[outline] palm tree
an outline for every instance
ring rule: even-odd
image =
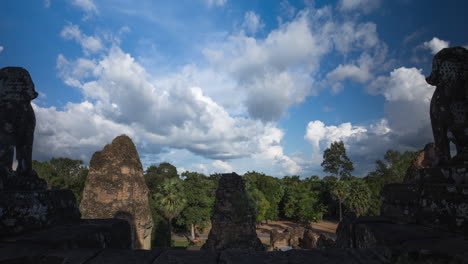
[[[338,199],[339,201],[339,213],[340,223],[342,220],[342,203],[346,200],[349,195],[350,190],[349,189],[349,185],[348,181],[346,181],[340,180],[335,183],[332,190],[332,195]]]
[[[371,192],[369,188],[363,179],[357,178],[349,181],[349,194],[345,203],[349,209],[350,208],[358,216],[362,215],[367,212],[370,206],[371,196]]]
[[[184,208],[186,204],[186,201],[183,195],[182,182],[177,177],[172,179],[168,179],[163,182],[158,191],[153,198],[156,204],[156,208],[161,215],[168,220],[169,230],[169,245],[172,245],[172,226],[171,221],[180,214],[180,213]]]

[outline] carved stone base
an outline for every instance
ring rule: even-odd
[[[460,166],[445,167],[431,168],[427,168],[419,169],[411,173],[411,177],[405,178],[406,183],[415,183],[419,184],[430,183],[441,183],[445,184],[449,183],[454,184],[468,184],[468,166],[458,165]]]
[[[418,224],[442,230],[468,235],[468,184],[443,184],[390,184],[385,186],[382,192],[382,196],[381,215],[390,219],[395,223],[406,224]]]
[[[38,177],[37,173],[34,171],[29,175],[24,175],[18,174],[14,171],[8,174],[0,176],[0,190],[17,191],[26,191],[45,190],[47,189],[47,185],[46,181]]]
[[[79,221],[80,217],[80,213],[76,205],[76,201],[74,195],[70,190],[65,189],[63,190],[23,191],[6,191],[0,192],[0,236],[15,234],[30,230],[35,230],[57,225]]]

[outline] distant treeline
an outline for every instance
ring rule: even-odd
[[[402,182],[406,171],[414,156],[415,152],[400,152],[388,150],[383,159],[376,161],[376,169],[363,178],[358,178],[351,175],[350,170],[341,174],[341,170],[335,171],[334,175],[321,178],[314,176],[303,178],[296,176],[286,176],[282,178],[277,178],[254,171],[243,174],[250,203],[255,210],[257,222],[261,224],[270,220],[287,219],[307,225],[313,222],[319,221],[324,217],[339,220],[341,214],[353,213],[357,215],[380,215],[380,193],[384,184]],[[216,187],[220,174],[205,175],[197,172],[184,172],[179,175],[175,166],[166,162],[148,167],[144,175],[150,191],[149,196],[150,206],[154,222],[153,235],[153,247],[165,247],[171,244],[170,235],[173,229],[179,233],[184,233],[193,238],[194,233],[200,232],[209,225],[214,203]],[[50,188],[70,188],[80,203],[88,170],[82,161],[65,158],[54,158],[46,162],[33,161],[33,166],[39,176],[47,181]],[[327,159],[324,154],[324,161],[323,165],[326,172]]]

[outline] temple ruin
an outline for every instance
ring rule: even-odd
[[[382,193],[381,216],[345,218],[338,227],[336,243],[325,243],[327,248],[273,252],[261,251],[261,245],[254,235],[253,221],[242,191],[242,181],[235,173],[221,178],[218,190],[212,232],[205,248],[211,250],[187,251],[170,249],[136,250],[131,248],[138,228],[132,227],[130,223],[137,223],[137,212],[114,206],[115,210],[103,217],[127,219],[81,219],[73,193],[68,190],[46,190],[45,182],[37,177],[30,165],[32,140],[31,134],[34,130],[34,119],[30,101],[35,98],[34,86],[27,70],[9,67],[0,70],[0,226],[0,263],[272,263],[468,263],[468,157],[468,51],[460,47],[444,49],[435,55],[432,73],[426,80],[437,87],[432,100],[430,112],[435,142],[418,154],[403,183],[386,185]],[[129,196],[131,191],[119,193],[116,188],[97,192],[87,190],[87,200],[82,207],[86,214],[94,215],[91,201],[103,200],[116,201],[114,195]],[[120,175],[140,175],[139,167],[123,165],[109,168],[116,171],[106,176],[111,178]],[[106,165],[105,158],[92,159],[92,172],[97,176]],[[12,148],[20,149],[18,160],[22,164],[16,172],[12,168]],[[316,245],[320,239],[311,236],[307,243]],[[19,99],[20,91],[29,91],[24,99]],[[148,221],[140,221],[145,230],[149,229]],[[25,124],[19,128],[12,129],[12,124]],[[91,199],[92,195],[103,199]],[[241,224],[245,229],[234,226]],[[146,194],[144,190],[137,195]],[[456,149],[450,148],[451,142]],[[11,113],[17,114],[13,119]]]

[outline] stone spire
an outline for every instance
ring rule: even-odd
[[[223,250],[236,248],[258,250],[265,250],[256,233],[255,216],[254,211],[248,200],[243,179],[235,173],[231,174],[223,174],[219,181],[216,193],[216,199],[214,207],[214,213],[211,219],[212,226],[207,240],[202,249],[211,250]]]
[[[130,138],[124,134],[115,138],[111,144],[105,146],[103,150],[95,153],[91,159],[89,172],[83,194],[83,198],[80,207],[83,218],[89,218],[93,219],[102,218],[122,218],[127,220],[132,227],[133,247],[141,249],[151,249],[151,232],[153,224],[148,201],[148,195],[149,191],[144,178],[142,166],[135,146]]]

